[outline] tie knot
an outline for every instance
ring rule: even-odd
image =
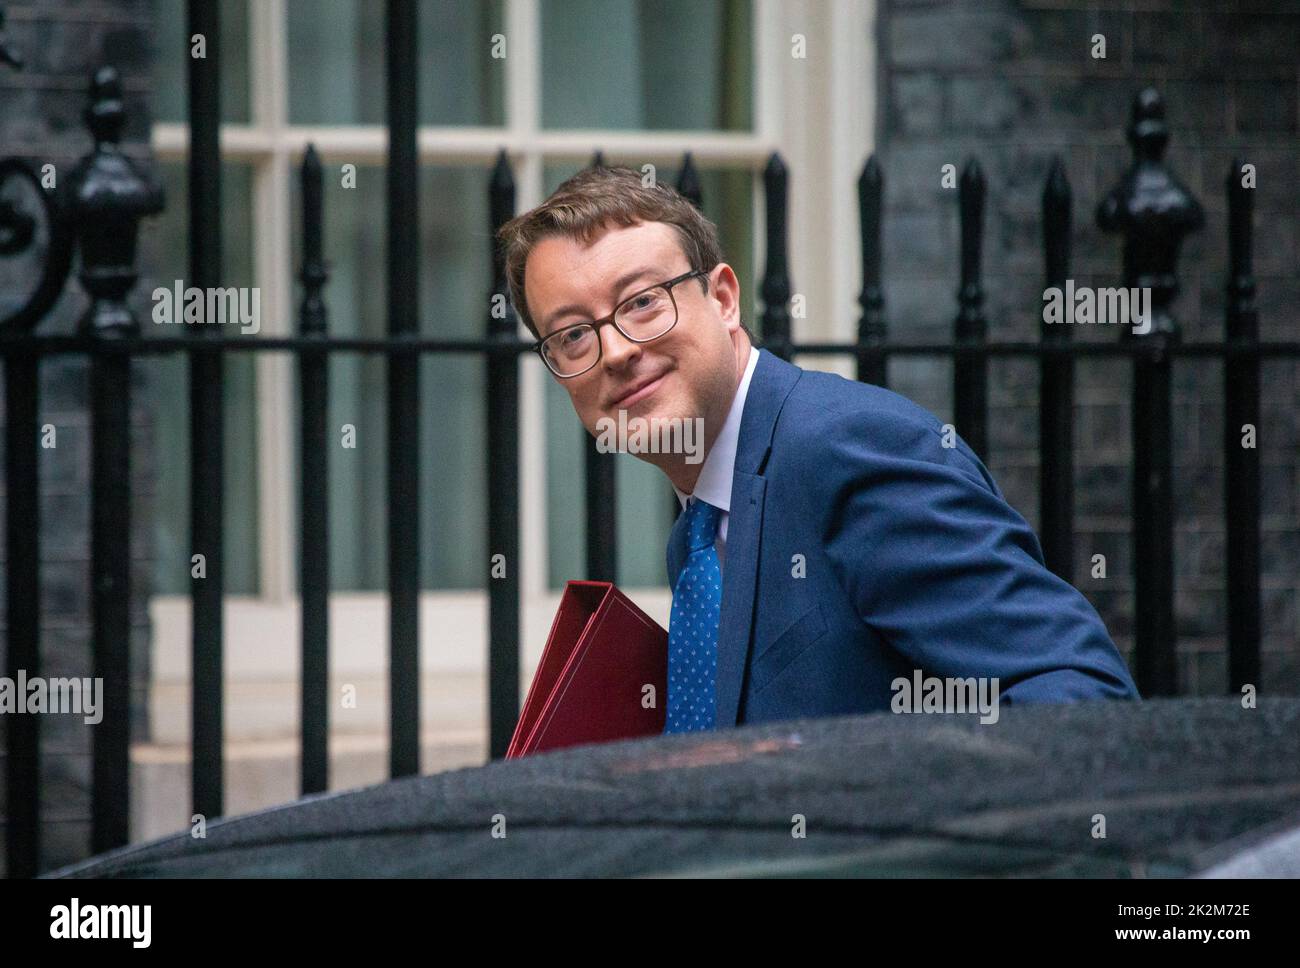
[[[722,510],[697,498],[689,503],[686,509],[688,541],[688,553],[711,546],[715,543],[718,526]]]

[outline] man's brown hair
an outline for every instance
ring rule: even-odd
[[[711,271],[723,258],[716,226],[675,189],[657,182],[646,187],[639,172],[625,167],[595,166],[584,169],[563,182],[544,203],[504,224],[496,235],[503,254],[510,297],[520,318],[537,339],[541,336],[528,308],[525,293],[525,263],[534,246],[545,237],[563,236],[589,245],[608,225],[629,226],[642,222],[660,222],[673,226],[692,270]],[[700,277],[699,282],[707,293],[708,280]]]

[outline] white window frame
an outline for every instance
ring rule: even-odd
[[[549,162],[585,162],[598,145],[612,163],[676,165],[689,149],[700,167],[747,167],[754,172],[754,270],[762,272],[763,235],[761,171],[771,151],[780,150],[791,170],[789,226],[792,280],[807,300],[808,318],[794,323],[798,338],[848,340],[855,334],[859,273],[856,179],[874,141],[876,0],[754,0],[754,131],[748,132],[544,130],[541,126],[540,0],[505,0],[506,70],[504,127],[419,127],[418,150],[421,165],[491,163],[503,145],[514,162],[519,211],[543,201],[543,166]],[[256,355],[259,546],[259,594],[226,597],[227,738],[292,737],[298,732],[299,609],[294,582],[293,395],[294,363],[291,353]],[[253,263],[268,337],[294,331],[297,267],[291,264],[290,202],[305,145],[314,143],[326,165],[386,163],[385,127],[289,125],[286,0],[249,2],[251,123],[221,125],[222,159],[251,163],[254,207]],[[420,598],[420,661],[423,683],[463,682],[466,696],[450,713],[427,701],[421,704],[425,728],[486,733],[487,598],[484,591],[422,591]],[[331,718],[334,733],[380,733],[387,729],[387,595],[377,592],[331,594],[331,677],[374,691],[376,701]],[[184,745],[189,730],[190,596],[158,595],[151,600],[153,742]],[[526,689],[560,596],[547,587],[546,489],[521,488],[521,680]],[[525,356],[521,372],[520,457],[523,480],[545,480],[544,372],[538,361]],[[188,125],[154,124],[151,145],[159,161],[184,162],[188,154]],[[628,589],[645,610],[667,627],[671,595],[666,587]],[[805,36],[806,58],[792,57],[794,34]],[[753,290],[759,280],[740,280]]]

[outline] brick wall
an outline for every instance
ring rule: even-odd
[[[1143,3],[987,0],[878,0],[879,150],[885,173],[885,280],[890,335],[898,339],[950,339],[956,310],[958,231],[956,191],[940,188],[940,166],[977,156],[988,180],[984,264],[990,339],[1037,339],[1042,305],[1041,193],[1053,152],[1062,155],[1074,195],[1073,277],[1078,285],[1118,285],[1121,242],[1095,228],[1096,202],[1116,183],[1131,158],[1124,134],[1134,93],[1151,83],[1164,94],[1171,134],[1166,162],[1205,207],[1207,225],[1185,242],[1180,263],[1181,294],[1172,307],[1188,341],[1222,336],[1226,258],[1226,209],[1223,184],[1233,155],[1257,166],[1255,247],[1261,339],[1295,340],[1300,332],[1300,108],[1300,5],[1292,0],[1265,3],[1149,0]],[[1227,684],[1221,364],[1179,360],[1174,372],[1177,607],[1180,689],[1190,694],[1220,694]],[[1128,515],[1130,503],[1129,364],[1096,358],[1078,363],[1076,399],[1076,584],[1096,604],[1122,651],[1132,649],[1133,592]],[[1297,605],[1300,595],[1300,361],[1265,363],[1259,449],[1262,468],[1263,691],[1300,693]],[[1013,504],[1037,527],[1037,366],[1030,361],[992,361],[988,464]],[[892,363],[891,385],[949,419],[951,370],[947,362]],[[1076,329],[1075,339],[1117,339],[1114,327]],[[1089,563],[1093,553],[1106,554],[1108,578],[1091,579]],[[1106,59],[1091,56],[1096,34],[1105,37]]]
[[[122,147],[131,156],[147,160],[152,6],[147,0],[41,0],[5,4],[7,38],[27,61],[22,72],[0,65],[0,156],[20,156],[38,166],[53,163],[62,177],[93,145],[82,120],[92,70],[109,63],[123,75],[128,120]],[[92,675],[89,608],[90,454],[87,367],[82,359],[54,356],[41,363],[39,423],[56,427],[56,447],[40,450],[41,650],[43,677]],[[90,855],[90,759],[92,730],[79,715],[42,715],[42,869],[50,869]],[[132,682],[133,737],[147,737],[148,625],[146,607],[151,575],[152,501],[156,471],[145,376],[136,368],[133,394],[132,511],[133,601]],[[31,290],[34,259],[30,253],[0,262],[0,311],[9,312]],[[70,334],[90,303],[74,276],[68,282],[63,297],[37,331],[46,334]],[[5,624],[4,585],[0,580],[0,629]],[[4,812],[3,774],[0,770],[0,818]],[[131,301],[139,313],[143,305],[138,290]],[[0,670],[8,639],[0,637]],[[0,717],[0,745],[4,742],[5,717]]]

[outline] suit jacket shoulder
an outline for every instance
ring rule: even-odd
[[[773,446],[781,448],[787,458],[807,466],[825,467],[837,457],[842,462],[845,440],[854,443],[853,452],[864,461],[869,459],[926,461],[950,467],[1002,497],[993,476],[951,425],[945,425],[938,417],[906,397],[882,387],[846,379],[835,373],[802,370],[777,423]],[[832,483],[834,476],[818,475],[823,484]]]

